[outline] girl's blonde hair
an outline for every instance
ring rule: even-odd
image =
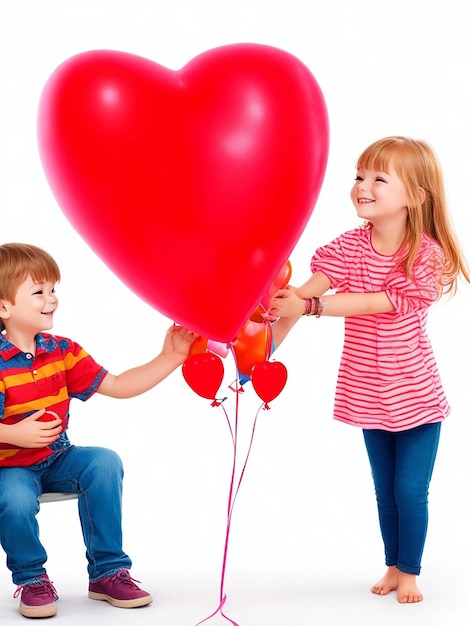
[[[406,239],[407,250],[403,265],[407,275],[411,277],[414,263],[417,257],[423,233],[427,234],[440,244],[444,252],[445,262],[442,280],[443,292],[455,293],[457,286],[457,280],[460,274],[470,283],[470,273],[463,254],[453,230],[446,203],[442,169],[435,153],[426,141],[400,136],[391,136],[376,141],[363,151],[357,162],[357,169],[374,169],[387,172],[392,166],[405,186],[409,200]]]
[[[0,299],[6,300],[14,304],[17,291],[22,282],[30,275],[36,282],[49,281],[53,283],[60,281],[60,271],[58,266],[54,259],[46,252],[40,248],[29,244],[15,243],[7,243],[0,246]]]

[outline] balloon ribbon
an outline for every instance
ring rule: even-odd
[[[239,393],[236,393],[235,416],[233,429],[224,405],[222,408],[226,417],[231,436],[233,447],[233,459],[231,476],[229,488],[226,529],[222,563],[219,596],[219,604],[215,611],[194,626],[199,626],[213,618],[218,614],[234,626],[239,626],[239,624],[226,615],[223,610],[227,597],[225,590],[225,583],[229,543],[232,518],[234,507],[245,472],[252,447],[257,420],[260,411],[263,405],[257,410],[254,420],[248,449],[238,481],[236,483],[236,472],[238,452],[238,423]],[[238,381],[236,381],[236,387],[235,391],[238,391]]]

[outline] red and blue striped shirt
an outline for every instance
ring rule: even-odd
[[[36,336],[36,355],[23,352],[0,334],[0,419],[2,424],[13,424],[43,408],[53,411],[62,418],[63,445],[68,443],[65,433],[68,425],[70,400],[74,397],[84,401],[93,395],[108,371],[97,364],[89,354],[78,344],[66,338],[41,333]],[[0,466],[29,466],[44,460],[53,453],[57,446],[28,449],[0,442]]]

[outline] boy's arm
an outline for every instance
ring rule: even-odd
[[[42,409],[38,411],[14,424],[0,424],[0,441],[7,444],[24,448],[43,448],[48,446],[57,440],[62,430],[62,421],[56,414],[49,412],[56,418],[45,422],[40,419],[46,413],[46,409]]]
[[[97,392],[110,397],[119,398],[130,398],[141,394],[149,390],[158,384],[184,362],[188,356],[190,348],[195,338],[194,334],[182,327],[174,325],[167,331],[161,353],[146,364],[129,369],[118,375],[108,373],[98,387]]]

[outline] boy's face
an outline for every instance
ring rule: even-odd
[[[58,301],[55,291],[55,284],[46,281],[37,283],[29,276],[21,283],[17,291],[14,304],[7,302],[2,303],[6,311],[4,318],[4,323],[8,330],[13,330],[34,335],[43,330],[48,330],[52,328],[53,324],[53,317],[58,305]]]

